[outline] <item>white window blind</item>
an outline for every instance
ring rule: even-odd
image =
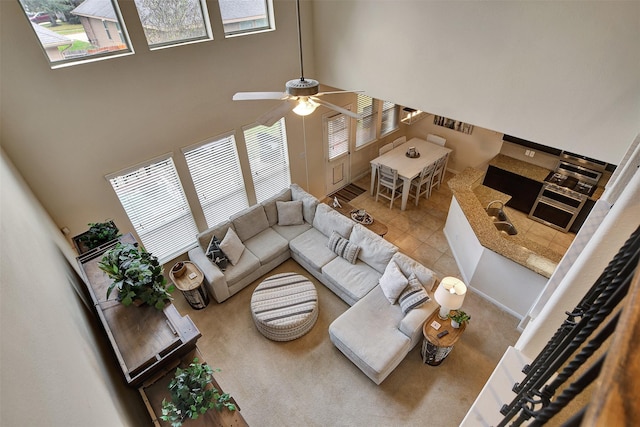
[[[149,164],[107,176],[133,226],[147,251],[152,253],[163,263],[186,251],[188,247],[195,242],[198,231],[173,162],[170,156],[152,160]]]
[[[399,125],[399,106],[395,104],[388,101],[382,101],[382,115],[380,135],[382,137],[398,129]]]
[[[326,135],[328,147],[328,155],[330,161],[348,152],[349,148],[349,118],[342,114],[337,114],[325,119],[326,127]]]
[[[375,140],[376,125],[375,114],[376,114],[375,105],[373,98],[362,94],[357,94],[357,113],[362,115],[363,118],[356,121],[356,148],[361,147],[374,140]]]
[[[284,118],[282,118],[269,128],[262,125],[244,128],[244,134],[257,201],[259,203],[274,195],[291,184],[288,151]]]
[[[213,140],[187,148],[183,150],[185,157],[208,227],[212,227],[224,221],[234,214],[249,206],[237,151],[235,139],[233,134],[229,134],[217,137]]]

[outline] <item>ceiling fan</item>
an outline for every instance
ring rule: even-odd
[[[359,120],[363,116],[328,102],[319,97],[323,95],[341,93],[356,93],[363,92],[358,90],[352,91],[341,91],[319,92],[319,82],[315,80],[304,77],[303,62],[301,29],[300,20],[300,9],[299,0],[296,0],[296,5],[298,36],[300,65],[300,73],[301,77],[298,79],[287,81],[285,87],[285,92],[238,92],[231,98],[235,101],[250,100],[283,100],[283,102],[274,108],[259,117],[256,121],[261,124],[267,126],[271,126],[291,111],[301,116],[305,116],[313,113],[318,106],[322,105],[338,112]]]

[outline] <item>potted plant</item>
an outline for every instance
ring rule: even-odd
[[[106,222],[93,223],[89,223],[89,230],[74,238],[74,242],[75,242],[79,252],[83,253],[117,238],[121,235],[118,228],[115,225],[113,221],[104,221]]]
[[[193,362],[186,368],[182,369],[178,367],[172,380],[169,385],[171,401],[163,400],[162,414],[160,418],[171,423],[172,427],[180,427],[186,419],[196,419],[210,409],[214,408],[220,412],[225,408],[230,411],[236,411],[236,405],[231,402],[231,396],[226,393],[221,394],[212,382],[213,369],[208,365],[199,363],[198,358],[194,358]]]
[[[453,328],[459,328],[462,323],[470,321],[471,317],[465,312],[461,310],[455,310],[453,313],[448,316],[451,320],[451,324]]]
[[[103,257],[98,263],[99,268],[107,273],[113,281],[108,288],[106,296],[109,297],[114,288],[118,288],[118,300],[127,306],[133,303],[147,304],[161,310],[167,301],[172,299],[170,293],[175,289],[173,285],[166,287],[167,281],[163,275],[162,269],[156,257],[142,249],[140,251],[134,244],[128,244],[117,243],[114,247],[105,253]]]

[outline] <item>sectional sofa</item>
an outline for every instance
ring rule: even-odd
[[[396,246],[336,211],[293,183],[291,186],[264,202],[243,210],[226,221],[199,234],[197,247],[189,251],[189,258],[203,271],[208,292],[219,303],[224,301],[289,258],[296,260],[303,268],[351,306],[329,326],[329,336],[334,345],[373,381],[379,385],[422,338],[422,326],[426,320],[439,306],[427,296],[436,280],[432,271],[400,252]],[[244,247],[236,253],[234,263],[229,263],[223,272],[206,254],[213,236],[224,243],[227,233]],[[417,300],[407,283],[413,285],[424,298]],[[411,308],[412,301],[418,301],[417,307]],[[396,302],[402,296],[402,305]]]

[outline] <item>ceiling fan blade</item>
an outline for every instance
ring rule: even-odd
[[[341,90],[337,91],[334,91],[320,92],[314,96],[318,96],[330,94],[350,93],[364,93],[364,91],[362,90]]]
[[[362,119],[362,115],[358,114],[357,114],[346,109],[333,104],[313,96],[311,99],[316,102],[324,106],[353,118],[358,119]]]
[[[254,100],[283,99],[289,96],[283,92],[239,92],[234,94],[232,100]]]
[[[287,114],[295,107],[296,103],[292,100],[286,100],[279,105],[263,114],[255,120],[260,124],[265,126],[270,127]]]

